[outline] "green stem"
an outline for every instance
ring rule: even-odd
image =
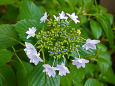
[[[45,57],[43,48],[42,47],[41,52],[42,50],[43,60],[45,64]]]
[[[15,55],[24,68],[26,72],[26,69],[23,63],[17,54],[15,49],[12,45],[13,52],[14,50]]]

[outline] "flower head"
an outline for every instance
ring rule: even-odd
[[[44,14],[45,15],[41,17],[40,22],[40,23],[44,22],[45,24],[45,20],[46,21],[48,16],[46,11]]]
[[[31,27],[33,28],[29,28],[29,30],[25,33],[28,34],[27,39],[31,38],[29,37],[34,37],[35,36],[36,28],[37,27]]]
[[[59,75],[61,76],[65,76],[67,74],[65,73],[70,73],[67,67],[66,68],[64,63],[60,64],[62,65],[57,65],[56,69],[57,68],[58,71],[59,69]]]
[[[44,64],[43,67],[46,68],[42,71],[47,73],[46,74],[50,77],[53,76],[54,78],[56,74],[55,70],[56,72],[56,68],[52,66],[52,68],[49,64]]]
[[[87,39],[86,41],[86,45],[85,43],[82,47],[87,50],[91,48],[92,49],[96,49],[96,44],[100,42],[100,40],[93,40]]]
[[[67,14],[76,24],[80,22],[77,18],[79,17],[74,14],[76,13],[72,13],[71,16],[68,12]]]
[[[26,48],[24,50],[26,54],[30,60],[30,63],[34,63],[36,66],[39,62],[43,62],[43,61],[40,57],[40,53],[38,52],[37,54],[37,51],[31,43],[25,42]]]
[[[60,14],[59,12],[59,19],[66,19],[67,20],[68,19],[67,15],[66,17],[64,12],[63,10]]]
[[[81,67],[85,68],[85,64],[90,62],[89,61],[89,60],[82,59],[78,58],[77,58],[73,60],[72,59],[72,64],[77,66],[77,70],[78,69]]]

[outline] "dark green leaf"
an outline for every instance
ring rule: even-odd
[[[16,86],[16,79],[14,71],[13,72],[12,68],[5,64],[6,65],[0,65],[0,79],[3,81],[0,81],[0,83],[3,85],[0,85],[1,86]]]
[[[28,82],[29,74],[30,76],[32,69],[33,71],[33,66],[29,63],[25,62],[21,62],[23,63],[22,65],[20,62],[16,61],[13,63],[16,70],[16,73],[18,86],[28,86]]]
[[[13,53],[8,50],[4,49],[1,49],[0,52],[0,65],[4,64],[10,61],[13,55]]]
[[[103,84],[97,80],[92,78],[91,78],[87,80],[86,81],[84,86],[103,86]]]
[[[18,38],[17,39],[17,34],[14,28],[10,25],[6,24],[2,24],[1,26],[0,24],[0,48],[7,48],[13,46]]]
[[[46,75],[47,74],[43,72],[43,69],[42,64],[39,63],[35,68],[31,75],[30,75],[28,83],[30,84],[27,86],[60,86],[60,77],[56,75],[55,77],[50,77]]]
[[[105,16],[99,15],[97,14],[95,15],[98,21],[101,25],[102,26],[105,33],[107,37],[110,44],[111,48],[113,48],[113,32],[111,26],[109,22],[106,18]]]
[[[106,16],[106,17],[111,25],[112,24],[113,24],[114,19],[113,15],[108,13],[108,14],[103,15]]]
[[[97,22],[93,20],[91,20],[90,23],[91,30],[93,34],[96,39],[99,39],[102,34],[102,30],[100,24]]]

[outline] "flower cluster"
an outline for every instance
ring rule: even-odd
[[[65,66],[65,62],[60,63],[62,64],[57,64],[57,66],[55,67],[45,63],[45,57],[43,49],[46,50],[49,54],[49,56],[54,58],[55,59],[59,59],[63,57],[68,59],[70,59],[66,57],[68,57],[68,53],[70,53],[74,51],[79,54],[79,52],[78,48],[81,47],[86,50],[92,49],[96,49],[96,44],[100,42],[99,40],[95,40],[87,39],[87,40],[80,36],[81,32],[80,29],[76,29],[76,28],[70,26],[70,21],[68,21],[69,18],[73,20],[75,24],[79,23],[78,16],[75,15],[75,13],[70,14],[63,11],[61,13],[60,12],[58,17],[57,18],[54,14],[54,19],[52,19],[48,20],[48,16],[46,12],[45,13],[43,17],[41,17],[40,22],[41,23],[45,23],[47,20],[47,29],[44,31],[42,30],[37,33],[36,32],[36,27],[29,28],[27,32],[26,31],[27,37],[28,40],[31,37],[35,37],[37,38],[37,42],[34,47],[31,43],[25,42],[26,48],[24,50],[26,54],[30,60],[30,63],[34,63],[36,65],[40,62],[44,62],[43,66],[44,68],[43,72],[47,72],[45,73],[50,77],[55,77],[56,73],[56,71],[59,71],[59,75],[61,76],[65,76],[68,73],[70,73],[68,68]],[[75,65],[76,65],[77,69],[81,68],[81,67],[85,68],[85,64],[90,62],[88,60],[81,58],[80,59],[80,54],[78,58],[77,56],[73,61],[72,59],[72,64]],[[43,61],[40,57],[40,52],[42,52]],[[85,41],[87,42],[83,45],[81,45],[83,41]],[[39,52],[36,51],[39,50]]]

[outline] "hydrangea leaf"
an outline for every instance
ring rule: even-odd
[[[60,77],[56,75],[55,77],[49,77],[46,75],[47,74],[43,72],[43,68],[42,65],[44,65],[39,63],[32,72],[32,73],[29,78],[29,82],[28,80],[29,85],[27,86],[60,86]]]
[[[0,84],[3,84],[1,85],[0,86],[16,86],[16,79],[15,74],[11,67],[7,66],[9,65],[3,64],[5,65],[0,65]]]
[[[16,43],[16,39],[18,39],[17,36],[17,34],[15,30],[12,25],[7,24],[3,24],[1,25],[0,26],[0,48],[2,49],[3,48],[7,48],[12,46]]]

